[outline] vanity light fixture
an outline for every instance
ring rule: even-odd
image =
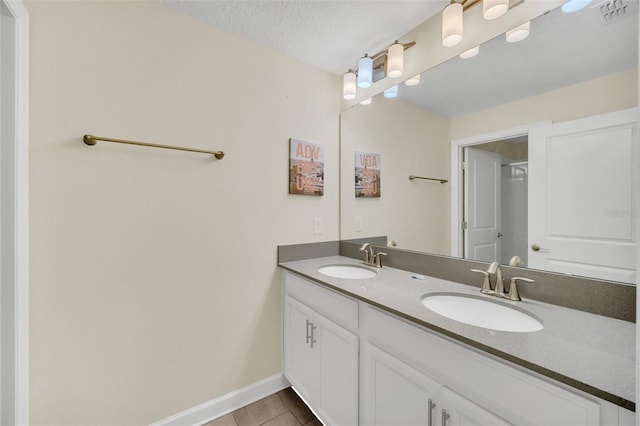
[[[506,42],[513,43],[521,41],[528,37],[530,30],[530,21],[528,21],[506,32]]]
[[[384,91],[384,97],[389,99],[394,98],[396,98],[398,95],[398,85],[396,85],[389,88]]]
[[[406,86],[414,86],[419,84],[420,82],[420,74],[418,74],[406,80],[405,83]]]
[[[370,105],[372,102],[372,97],[370,97],[360,102],[361,105]]]
[[[569,0],[561,6],[562,11],[566,13],[571,13],[576,12],[584,8],[590,4],[592,0]]]
[[[471,58],[475,56],[479,53],[479,46],[476,46],[464,52],[459,55],[460,58],[465,59]]]
[[[346,100],[350,100],[355,99],[356,95],[356,75],[354,71],[350,69],[347,73],[344,74],[343,79],[343,98]]]
[[[442,12],[442,46],[449,47],[459,44],[462,40],[463,34],[463,19],[464,11],[473,6],[482,3],[483,11],[483,18],[486,20],[493,20],[502,16],[509,10],[510,4],[510,0],[450,0],[450,4],[445,7]],[[523,0],[513,0],[512,8],[521,3]]]
[[[361,88],[369,88],[372,84],[373,64],[373,60],[366,54],[358,61],[357,85]]]
[[[390,46],[388,50],[387,65],[387,76],[391,78],[398,78],[402,76],[404,63],[403,64],[404,50],[405,50],[404,45],[400,43],[396,40],[394,44]]]
[[[359,61],[357,70],[350,69],[343,77],[343,98],[346,100],[352,100],[356,98],[357,87],[364,88],[369,88],[374,83],[386,77],[397,78],[402,76],[404,65],[404,50],[412,47],[416,44],[415,42],[401,43],[396,40],[392,45],[373,55],[365,54]]]

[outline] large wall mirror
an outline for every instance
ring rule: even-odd
[[[639,155],[637,139],[638,99],[638,0],[624,0],[625,10],[615,15],[600,3],[568,15],[557,8],[531,21],[530,35],[520,42],[508,43],[503,35],[480,45],[478,55],[465,59],[457,57],[422,73],[418,86],[399,85],[397,98],[373,97],[371,104],[352,107],[341,114],[341,239],[348,240],[385,236],[401,249],[480,260],[629,283],[637,283],[639,219],[638,184]],[[379,167],[379,196],[361,196],[362,174],[355,171],[357,155],[376,154],[374,167]]]

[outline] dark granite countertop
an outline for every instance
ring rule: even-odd
[[[342,255],[279,263],[281,267],[337,291],[365,302],[478,349],[635,412],[635,372],[636,328],[634,323],[532,300],[513,302],[493,296],[484,296],[474,287],[428,276],[423,280],[414,279],[411,272],[387,267],[377,270],[377,276],[369,279],[342,279],[329,277],[318,272],[321,266],[338,264],[363,265],[360,261]],[[424,307],[421,302],[424,295],[439,292],[453,292],[483,297],[525,310],[542,321],[544,326],[543,330],[527,333],[496,331],[465,324],[442,316]]]

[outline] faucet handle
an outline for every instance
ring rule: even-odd
[[[517,281],[528,282],[526,283],[531,283],[535,282],[534,280],[522,277],[514,277],[511,279],[511,283],[508,294],[506,297],[511,300],[515,301],[519,301],[522,300],[519,294],[517,286]]]
[[[383,267],[382,266],[382,261],[381,256],[387,256],[388,254],[384,252],[378,252],[375,256],[375,266],[379,268]]]
[[[495,292],[491,289],[490,278],[490,273],[486,271],[482,270],[474,269],[470,269],[470,271],[483,274],[484,276],[483,284],[482,286],[481,293],[488,294],[492,294]]]

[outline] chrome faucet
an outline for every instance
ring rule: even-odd
[[[368,243],[364,243],[358,251],[364,251],[365,255],[364,264],[370,266],[374,266],[380,268],[382,267],[382,263],[381,256],[385,256],[388,254],[383,252],[374,253],[373,247]]]
[[[481,290],[482,294],[489,294],[506,298],[513,301],[518,301],[522,300],[518,293],[517,282],[520,281],[530,283],[536,282],[534,280],[521,277],[512,277],[508,293],[505,291],[503,274],[501,266],[498,262],[492,262],[489,266],[486,271],[475,269],[471,269],[472,272],[482,273],[484,276],[483,284]],[[491,276],[495,275],[495,286],[492,286],[491,281]]]

